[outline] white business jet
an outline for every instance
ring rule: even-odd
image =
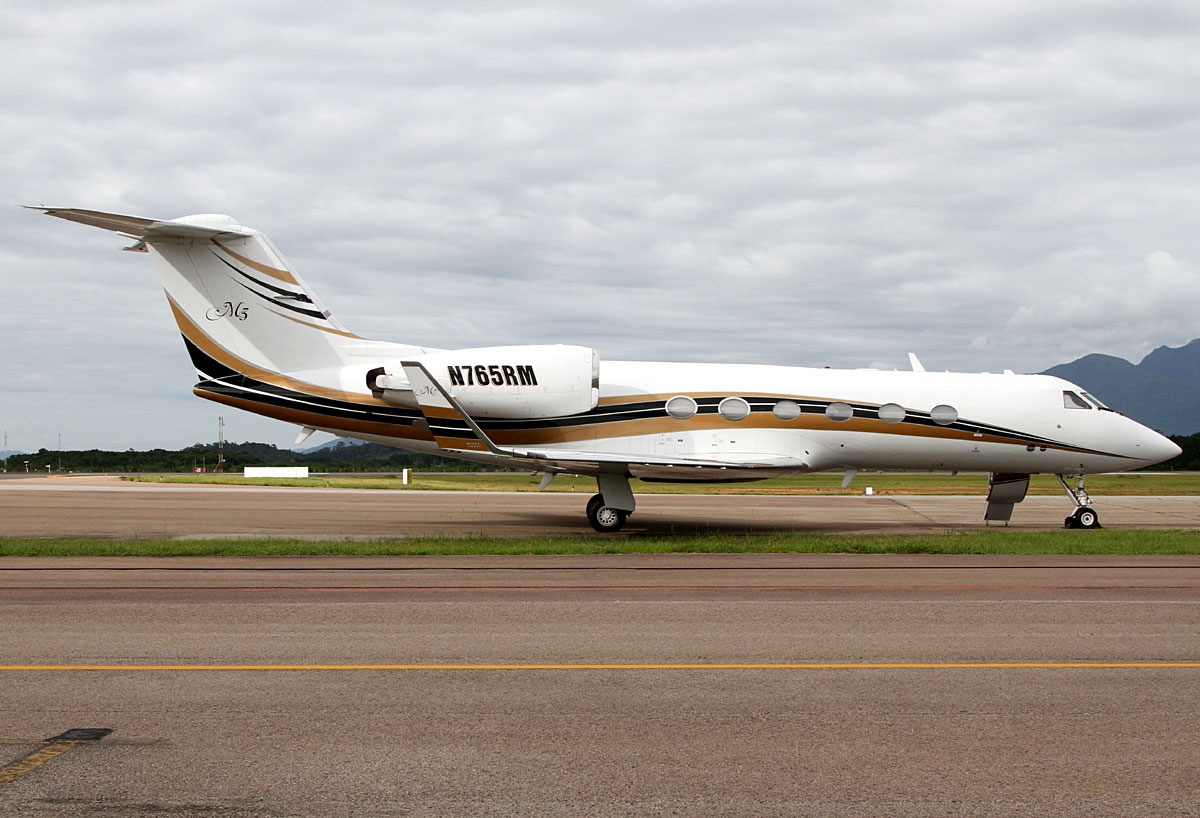
[[[847,370],[754,365],[601,361],[595,349],[564,345],[521,345],[449,350],[360,338],[336,321],[266,236],[223,215],[197,215],[164,221],[83,210],[36,207],[49,215],[121,233],[134,243],[124,249],[151,254],[197,374],[195,395],[304,427],[297,443],[316,430],[416,451],[544,473],[543,487],[559,472],[596,477],[599,492],[586,504],[587,519],[598,532],[616,532],[636,507],[629,480],[731,482],[834,469],[846,471],[845,485],[860,468],[990,472],[985,520],[1009,522],[1015,504],[1024,499],[1031,473],[1055,474],[1077,510],[1065,520],[1068,527],[1097,528],[1100,521],[1083,486],[1088,473],[1130,470],[1158,463],[1181,453],[1172,441],[1110,409],[1075,384],[1047,375],[928,373],[911,354],[912,371]]]

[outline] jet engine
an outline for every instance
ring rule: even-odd
[[[586,347],[563,345],[519,345],[443,351],[415,356],[470,416],[482,418],[525,419],[569,416],[589,411],[597,405],[599,394],[599,357],[596,351]],[[367,374],[367,386],[378,399],[416,409],[418,404],[401,366],[397,363],[372,369]]]

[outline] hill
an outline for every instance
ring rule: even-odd
[[[1200,338],[1180,348],[1159,347],[1137,364],[1110,355],[1090,354],[1072,362],[1049,368],[1044,374],[1054,375],[1078,384],[1113,408],[1146,425],[1168,435],[1189,435],[1200,431]]]

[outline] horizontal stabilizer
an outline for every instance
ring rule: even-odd
[[[59,218],[108,230],[143,241],[164,238],[212,239],[249,236],[253,232],[237,224],[230,216],[211,214],[189,216],[174,220],[159,220],[73,208],[51,208],[39,206],[25,206]]]

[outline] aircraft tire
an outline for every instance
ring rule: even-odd
[[[1077,510],[1073,517],[1075,521],[1075,527],[1085,529],[1092,529],[1101,528],[1098,515],[1093,509],[1084,507]]]
[[[587,516],[589,523],[594,530],[601,533],[614,533],[620,530],[627,520],[628,515],[626,511],[605,506],[602,495],[598,494],[590,499],[587,505]]]

